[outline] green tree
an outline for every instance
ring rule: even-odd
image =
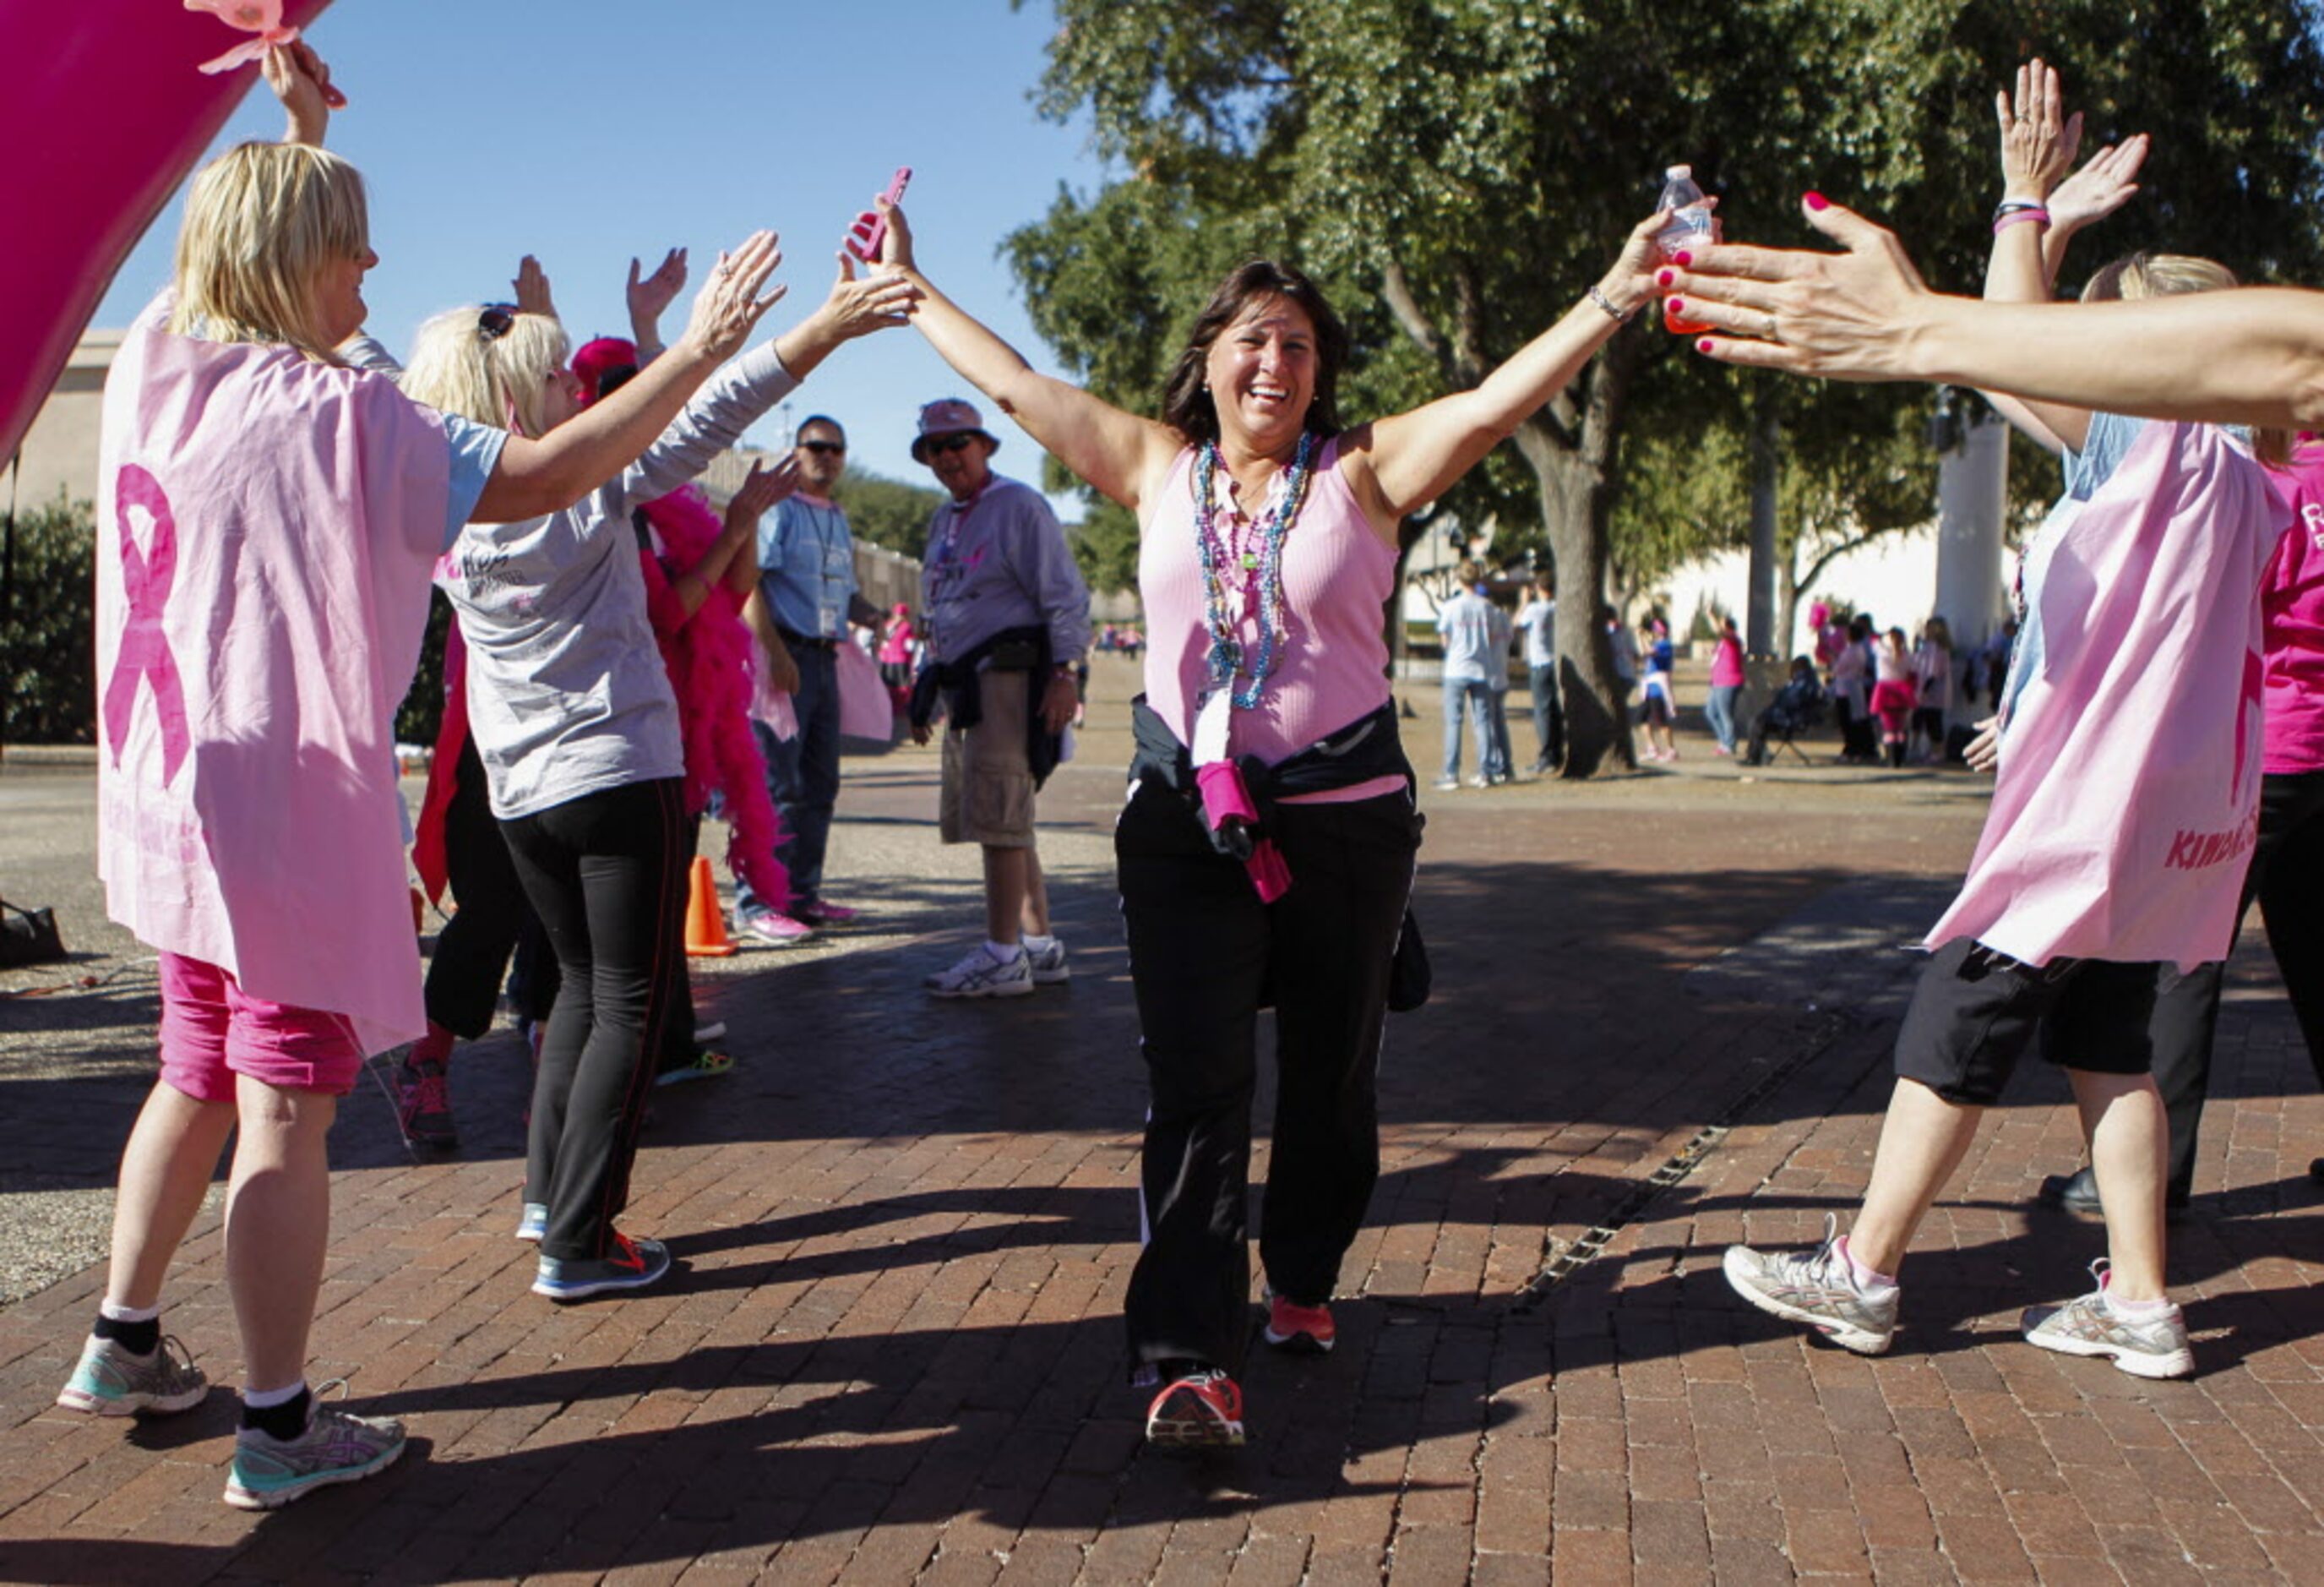
[[[1351,319],[1360,350],[1346,403],[1352,414],[1399,410],[1475,380],[1568,308],[1651,199],[1661,161],[1689,158],[1721,198],[1734,234],[1777,245],[1808,241],[1795,197],[1813,185],[1898,226],[1941,287],[1977,290],[1994,180],[1990,97],[2022,54],[2037,48],[2061,64],[2098,138],[2147,129],[2159,139],[2148,201],[2114,239],[2126,247],[2156,232],[2256,271],[2313,279],[2319,87],[2314,0],[2277,8],[2181,0],[2157,6],[1926,0],[1231,0],[1193,9],[1157,0],[1061,0],[1042,104],[1050,115],[1092,114],[1101,147],[1129,174],[1088,199],[1067,194],[1010,245],[1040,331],[1099,395],[1148,411],[1175,336],[1223,269],[1253,252],[1288,257],[1316,273]],[[1905,432],[1926,395],[1771,383],[1693,359],[1656,330],[1634,326],[1453,494],[1456,513],[1535,526],[1573,602],[1607,587],[1633,405],[1655,413],[1654,435],[1692,439],[1683,490],[1730,504],[1693,517],[1713,541],[1731,534],[1752,484],[1868,524],[1889,515],[1899,475],[1844,462],[1849,447]],[[1560,624],[1576,774],[1628,758],[1598,624]],[[1646,502],[1636,529],[1675,544],[1672,503]]]
[[[60,495],[50,504],[14,512],[0,577],[7,595],[0,612],[0,743],[84,743],[93,742],[96,698],[93,650],[94,608],[93,510],[88,502],[68,502]]]
[[[836,493],[845,508],[851,531],[859,539],[918,559],[926,549],[929,520],[944,498],[940,492],[871,472],[850,464],[845,470]]]

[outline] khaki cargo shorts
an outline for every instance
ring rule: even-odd
[[[943,740],[939,825],[941,840],[947,844],[973,843],[1000,848],[1032,847],[1035,842],[1035,786],[1027,755],[1028,679],[1024,672],[986,672],[980,679],[981,721],[969,731],[947,728]]]

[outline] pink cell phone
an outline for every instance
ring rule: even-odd
[[[868,263],[878,261],[887,228],[886,217],[876,210],[861,212],[850,227],[844,245],[858,260]],[[910,167],[899,167],[883,195],[890,205],[900,203],[912,173]]]

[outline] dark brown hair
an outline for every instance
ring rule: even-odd
[[[1328,437],[1342,428],[1336,407],[1336,381],[1348,358],[1350,341],[1346,328],[1314,281],[1296,269],[1268,260],[1252,260],[1236,268],[1222,280],[1198,317],[1165,383],[1161,419],[1194,442],[1214,441],[1220,437],[1216,410],[1204,381],[1207,355],[1219,335],[1245,313],[1254,300],[1278,296],[1302,308],[1314,327],[1318,364],[1312,400],[1303,421],[1305,430]]]

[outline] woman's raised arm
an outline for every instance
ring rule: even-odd
[[[1654,237],[1670,217],[1659,212],[1633,228],[1614,263],[1598,283],[1560,319],[1470,391],[1457,392],[1410,411],[1377,420],[1353,433],[1348,447],[1360,490],[1368,482],[1378,500],[1368,504],[1392,522],[1440,495],[1531,415],[1558,394],[1656,288],[1653,271],[1660,257]]]
[[[746,341],[762,316],[783,295],[780,288],[761,299],[758,292],[782,258],[774,233],[761,231],[721,260],[697,297],[689,327],[672,348],[613,394],[538,439],[511,435],[470,518],[485,522],[516,521],[559,510],[620,474],[660,436],[700,384]]]
[[[1698,351],[1721,361],[1836,379],[1962,383],[2137,417],[2324,429],[2324,292],[2255,288],[2094,304],[1993,304],[1930,292],[1892,233],[1814,193],[1803,199],[1809,223],[1844,247],[1839,254],[1724,245],[1705,249],[1672,283],[1687,297],[1688,314],[1724,333],[1698,338]]]
[[[1014,348],[934,287],[916,265],[911,235],[903,213],[883,198],[875,201],[888,222],[879,269],[883,273],[900,273],[915,284],[921,297],[913,313],[915,324],[944,360],[1088,484],[1135,513],[1146,489],[1185,442],[1170,428],[1118,409],[1069,383],[1037,372]]]

